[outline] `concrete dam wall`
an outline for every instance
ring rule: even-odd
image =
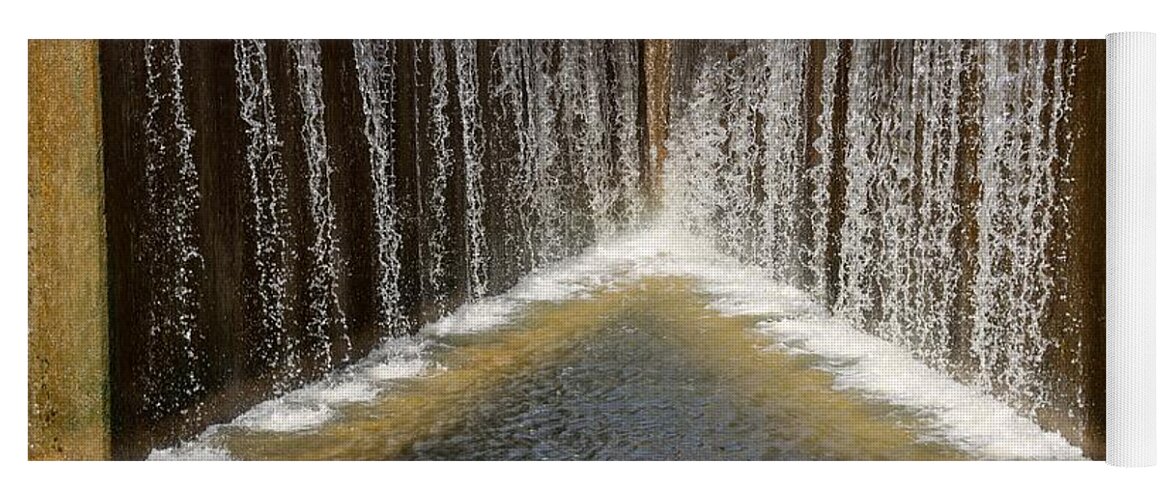
[[[501,292],[532,268],[568,255],[639,220],[648,194],[641,44],[636,42],[264,41],[106,41],[100,45],[110,261],[110,344],[114,457],[133,458],[233,416],[246,407],[362,356],[386,336],[411,335],[420,325],[472,299]]]

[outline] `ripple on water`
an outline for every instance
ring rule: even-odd
[[[494,459],[707,460],[873,458],[955,458],[965,456],[953,448],[919,441],[914,430],[922,423],[899,410],[833,389],[833,376],[790,354],[760,349],[765,339],[753,331],[757,318],[712,315],[704,298],[692,290],[693,281],[683,278],[650,278],[633,286],[567,302],[534,306],[515,327],[475,336],[448,337],[450,348],[436,350],[445,371],[412,382],[369,403],[348,408],[321,428],[300,433],[254,433],[235,436],[229,443],[234,455],[246,458]]]

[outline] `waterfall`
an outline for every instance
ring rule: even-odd
[[[586,225],[592,222],[592,209],[589,205],[588,192],[584,189],[585,172],[589,167],[585,157],[584,138],[578,127],[584,125],[583,85],[578,53],[584,45],[579,41],[564,40],[558,43],[555,50],[550,50],[550,55],[556,55],[556,69],[553,73],[557,120],[554,125],[554,133],[558,146],[558,160],[550,174],[558,179],[557,185],[559,201],[555,209],[560,213],[556,223],[563,243],[562,255],[571,254],[586,231]]]
[[[516,284],[526,275],[651,219],[651,202],[722,251],[815,298],[826,313],[898,346],[933,367],[1038,417],[1061,410],[1072,428],[1094,411],[1095,348],[1098,250],[1076,239],[1094,237],[1096,182],[1096,122],[1081,115],[1096,105],[1093,79],[1081,79],[1086,42],[909,40],[640,42],[634,41],[240,41],[228,43],[102,42],[104,168],[107,182],[111,379],[132,387],[115,394],[111,414],[144,443],[176,430],[160,422],[216,421],[274,392],[282,392],[372,350],[387,336],[413,334],[416,326]],[[659,123],[669,123],[665,158],[660,158]],[[657,91],[670,82],[669,118]],[[660,186],[655,158],[665,162]]]
[[[483,151],[482,147],[483,127],[479,105],[477,60],[475,42],[465,40],[453,42],[456,59],[456,69],[458,84],[458,98],[462,131],[464,162],[465,221],[465,240],[468,275],[467,290],[469,298],[478,298],[487,294],[487,267],[488,261],[487,244],[483,222],[484,203],[483,184]]]
[[[697,46],[698,67],[689,69],[673,91],[680,102],[670,128],[667,209],[684,216],[689,226],[745,262],[770,268],[779,279],[806,289],[835,314],[876,335],[906,347],[921,360],[993,392],[1030,414],[1055,402],[1055,388],[1071,365],[1054,365],[1056,358],[1076,366],[1080,350],[1051,322],[1062,321],[1053,311],[1063,256],[1055,226],[1068,227],[1070,201],[1058,194],[1069,183],[1072,97],[1068,88],[1076,67],[1064,58],[1071,48],[1061,41],[857,41],[706,42]]]
[[[444,43],[437,41],[430,41],[431,82],[430,95],[430,121],[428,130],[431,148],[434,154],[430,177],[428,181],[429,231],[427,235],[427,249],[432,260],[426,274],[431,288],[436,294],[435,301],[446,304],[446,285],[451,268],[451,255],[445,240],[450,220],[446,193],[453,167],[453,161],[449,135],[449,104],[446,49]]]
[[[681,115],[672,120],[668,143],[669,170],[663,174],[667,175],[665,208],[675,214],[683,215],[690,230],[705,237],[716,239],[718,243],[727,244],[722,239],[722,233],[715,229],[721,223],[717,216],[724,211],[722,206],[730,197],[722,194],[716,181],[718,168],[723,162],[723,148],[728,132],[720,120],[722,112],[718,98],[719,82],[716,77],[719,70],[719,62],[701,67],[694,83],[690,98],[686,100]]]
[[[562,202],[560,180],[556,170],[556,165],[559,147],[555,132],[558,101],[550,58],[551,44],[546,42],[532,41],[525,45],[524,60],[525,72],[528,76],[526,93],[529,97],[526,107],[527,121],[531,129],[531,174],[533,179],[534,219],[535,232],[539,242],[536,246],[537,264],[543,264],[556,259],[564,254],[566,244],[561,233],[567,227],[563,219],[563,211],[558,208]]]
[[[614,41],[607,52],[614,77],[610,90],[614,104],[611,127],[614,132],[613,139],[616,143],[617,156],[615,160],[621,198],[621,211],[613,217],[627,225],[637,224],[642,218],[643,203],[640,188],[641,163],[642,159],[639,137],[639,107],[640,68],[638,63],[636,41]]]
[[[778,270],[778,276],[794,283],[801,262],[805,259],[799,242],[809,237],[803,229],[813,216],[803,213],[809,208],[802,205],[802,210],[794,209],[807,201],[802,189],[805,185],[805,122],[801,119],[803,112],[803,83],[806,53],[806,43],[790,41],[778,41],[764,46],[763,68],[767,74],[760,81],[766,88],[754,106],[763,122],[762,178],[760,182],[764,197],[761,210],[757,248],[757,262]]]
[[[251,262],[256,277],[255,290],[247,290],[258,314],[257,328],[264,340],[263,352],[255,353],[274,373],[282,368],[287,376],[295,376],[296,362],[292,343],[286,339],[288,297],[286,284],[288,279],[287,266],[287,183],[281,161],[281,142],[277,134],[277,126],[269,78],[266,45],[263,41],[237,41],[235,45],[237,94],[240,105],[240,119],[245,123],[247,140],[245,152],[251,215],[250,221],[255,240]]]
[[[818,95],[817,102],[808,103],[810,112],[820,106],[820,112],[808,119],[814,122],[816,138],[810,138],[813,154],[804,172],[811,187],[809,210],[810,236],[802,261],[805,273],[811,276],[807,288],[815,298],[827,304],[829,298],[830,267],[827,258],[829,253],[830,193],[828,187],[831,182],[831,169],[830,162],[834,153],[832,149],[833,119],[835,100],[846,98],[835,94],[835,83],[838,79],[837,70],[839,55],[839,44],[835,39],[820,42],[825,52],[824,57],[818,61],[807,60],[810,68],[816,67],[821,75],[810,73],[805,76]],[[815,57],[811,50],[809,57]]]
[[[388,334],[400,334],[403,324],[398,284],[400,269],[399,253],[402,237],[396,226],[399,219],[395,194],[394,158],[392,148],[393,116],[386,111],[393,99],[394,75],[392,64],[394,57],[394,45],[386,41],[354,41],[353,46],[359,86],[362,96],[362,107],[365,118],[363,131],[369,146],[370,168],[373,190],[375,229],[377,235],[378,293],[379,325]]]
[[[492,100],[502,103],[502,107],[511,119],[509,132],[516,144],[516,151],[512,156],[501,160],[504,165],[504,170],[517,173],[508,178],[507,195],[511,201],[506,218],[509,226],[519,228],[514,245],[524,252],[516,257],[522,266],[533,267],[535,262],[532,220],[534,193],[534,170],[530,132],[524,102],[525,76],[524,71],[522,42],[515,40],[500,41],[492,55],[495,79],[491,91]]]
[[[1047,60],[1045,41],[1013,41],[986,44],[983,56],[987,73],[995,76],[985,80],[984,122],[979,177],[984,190],[979,211],[980,225],[977,283],[976,324],[971,345],[972,355],[980,363],[983,381],[1005,389],[1021,400],[1044,397],[1046,388],[1036,375],[1043,367],[1043,358],[1057,340],[1034,333],[1042,329],[1046,311],[1029,305],[1048,302],[1054,291],[1055,262],[1045,254],[1053,235],[1055,218],[1067,216],[1067,207],[1057,197],[1057,184],[1067,173],[1069,158],[1058,149],[1058,140],[1069,140],[1064,125],[1071,99],[1063,85],[1062,73],[1069,67],[1061,58],[1063,41],[1056,42],[1056,60]],[[1055,75],[1047,80],[1047,70]]]
[[[564,61],[573,71],[572,81],[579,82],[580,86],[573,86],[573,96],[567,109],[574,111],[573,142],[573,154],[581,170],[585,186],[588,191],[588,201],[590,224],[595,234],[602,236],[612,234],[617,230],[610,217],[617,192],[610,189],[606,182],[612,175],[609,159],[609,128],[603,126],[609,123],[603,108],[602,79],[599,54],[596,49],[597,41],[583,41],[569,61]]]
[[[199,375],[199,364],[203,358],[197,349],[200,334],[197,319],[200,295],[199,278],[204,266],[196,230],[196,218],[200,208],[199,171],[191,150],[195,132],[188,119],[185,102],[179,41],[166,42],[149,40],[144,45],[147,108],[143,125],[146,145],[145,181],[146,185],[146,228],[142,238],[146,250],[138,256],[149,276],[147,355],[141,376],[146,382],[145,401],[150,411],[163,413],[175,410],[206,389]]]
[[[333,168],[329,160],[324,121],[324,106],[320,60],[320,48],[315,41],[303,41],[292,44],[292,50],[296,61],[297,91],[303,116],[301,132],[309,174],[308,200],[312,239],[309,248],[311,262],[308,281],[309,317],[306,327],[316,361],[326,366],[332,363],[330,330],[335,327],[341,330],[348,352],[349,339],[345,333],[345,320],[337,295],[339,258],[336,237],[336,213],[332,193]]]
[[[647,218],[646,137],[641,117],[643,80],[638,42],[620,41],[243,41],[183,44],[184,65],[177,42],[110,42],[103,46],[103,71],[110,75],[144,75],[145,94],[110,90],[107,169],[114,213],[110,214],[111,317],[134,319],[110,323],[115,377],[135,387],[115,395],[114,410],[127,431],[154,439],[119,443],[122,451],[168,440],[197,422],[216,424],[247,405],[294,387],[373,349],[388,336],[405,335],[466,303],[507,289],[532,270],[564,259]],[[233,58],[227,72],[221,67],[224,55]],[[184,91],[184,76],[198,83]]]
[[[421,242],[416,244],[416,255],[417,263],[415,272],[419,274],[419,295],[438,296],[438,290],[430,279],[430,264],[436,257],[428,254],[429,247],[423,234],[426,230],[427,203],[428,197],[422,151],[426,144],[424,121],[422,115],[425,105],[425,99],[420,98],[424,91],[429,91],[424,82],[421,67],[423,63],[423,54],[422,43],[411,43],[409,56],[410,60],[410,87],[412,88],[410,105],[411,119],[407,125],[412,131],[410,147],[413,164],[414,182],[413,190],[414,198],[414,215]]]
[[[914,46],[911,106],[918,131],[915,140],[919,145],[914,157],[915,183],[910,211],[905,214],[914,230],[911,240],[910,274],[907,283],[912,294],[907,300],[906,316],[913,336],[906,343],[913,342],[919,355],[938,364],[952,357],[953,339],[949,331],[951,310],[955,303],[961,276],[957,249],[951,237],[958,230],[959,214],[954,198],[960,147],[960,95],[962,87],[962,71],[969,67],[971,61],[963,61],[960,41],[915,41]]]
[[[756,107],[762,90],[760,48],[753,46],[742,47],[728,47],[728,52],[739,52],[722,66],[720,103],[727,120],[727,136],[725,144],[725,160],[717,171],[718,182],[724,191],[731,194],[729,202],[723,206],[722,228],[727,231],[729,248],[736,249],[746,261],[756,263],[761,261],[755,232],[763,226],[758,218],[760,149],[757,145],[758,137],[756,131]]]
[[[834,309],[871,329],[877,328],[874,314],[882,315],[880,300],[888,298],[880,294],[880,285],[886,277],[888,270],[880,269],[883,249],[885,221],[895,215],[884,212],[887,197],[898,193],[886,193],[887,185],[881,177],[905,167],[899,161],[902,120],[897,116],[899,81],[880,77],[895,71],[890,48],[883,46],[883,42],[854,41],[848,78],[849,82],[847,133],[848,146],[845,159],[846,185],[841,233],[841,266],[838,271],[838,281],[841,287]]]

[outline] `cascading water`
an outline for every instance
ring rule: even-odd
[[[601,82],[600,54],[596,47],[600,43],[592,41],[584,41],[580,50],[574,51],[574,57],[562,62],[569,68],[573,68],[576,74],[567,75],[571,81],[580,82],[580,87],[573,88],[575,96],[570,109],[579,110],[572,119],[582,123],[573,127],[572,149],[576,163],[584,170],[583,179],[590,195],[588,201],[591,226],[598,235],[610,235],[615,231],[610,216],[616,201],[614,195],[621,192],[608,189],[607,179],[612,176],[609,163],[610,137],[606,129],[592,125],[607,123],[606,110],[602,105],[603,101]]]
[[[765,197],[760,207],[762,224],[758,231],[757,263],[779,270],[779,276],[799,277],[798,269],[804,257],[800,241],[809,238],[799,212],[789,209],[798,202],[801,189],[805,186],[802,169],[805,152],[805,135],[804,124],[800,119],[803,113],[803,93],[797,89],[789,89],[773,82],[802,81],[805,66],[806,48],[804,42],[778,41],[764,47],[763,64],[765,75],[758,78],[758,85],[765,86],[763,101],[757,104],[757,121],[763,120],[762,139],[757,143],[760,148],[761,189]]]
[[[166,42],[150,40],[144,43],[147,109],[143,128],[147,145],[145,163],[147,233],[144,238],[146,250],[138,255],[149,276],[147,358],[139,369],[146,380],[145,404],[160,411],[175,411],[204,391],[200,363],[205,358],[197,349],[199,340],[198,312],[200,296],[199,281],[204,265],[195,228],[196,213],[200,209],[199,172],[191,150],[195,132],[188,119],[181,70],[183,66],[178,40]]]
[[[322,79],[320,63],[320,49],[316,42],[304,41],[293,45],[296,63],[297,89],[303,117],[301,129],[301,139],[304,146],[309,174],[308,199],[311,227],[312,241],[308,248],[311,261],[308,282],[309,306],[309,318],[306,326],[315,362],[327,366],[333,364],[331,330],[340,328],[348,353],[350,341],[344,330],[346,324],[337,293],[339,260],[336,231],[336,210],[332,196],[333,168],[329,160],[324,121],[324,103],[322,95]]]
[[[995,77],[987,84],[983,112],[983,146],[978,175],[984,188],[978,215],[980,220],[977,289],[983,292],[976,295],[976,322],[970,350],[982,369],[982,382],[1000,387],[1022,400],[1047,399],[1045,381],[1039,378],[1046,352],[1061,340],[1033,334],[1044,329],[1045,311],[1030,304],[1047,304],[1054,293],[1055,266],[1062,266],[1061,259],[1048,254],[1049,243],[1054,236],[1054,220],[1068,216],[1068,206],[1057,196],[1057,184],[1068,177],[1069,153],[1058,145],[1060,141],[1070,141],[1072,133],[1066,126],[1070,109],[1070,96],[1063,84],[1065,71],[1074,71],[1062,59],[1064,41],[1056,41],[1055,58],[1047,58],[1044,41],[1016,41],[986,45],[983,57],[986,71]]]
[[[912,289],[906,279],[909,274],[912,219],[908,200],[913,179],[912,151],[914,147],[914,118],[909,118],[910,80],[904,68],[910,61],[908,44],[859,41],[854,44],[849,79],[850,83],[848,129],[849,146],[846,156],[847,185],[842,233],[842,266],[839,271],[839,282],[843,284],[836,309],[888,337],[901,337],[900,327],[912,328],[904,314],[910,306],[907,295]]]
[[[838,80],[837,68],[839,59],[838,43],[827,42],[817,46],[824,51],[824,56],[819,59],[811,59],[818,55],[811,50],[807,59],[809,67],[818,69],[807,74],[807,87],[812,89],[811,102],[807,103],[811,124],[806,130],[805,142],[811,150],[805,161],[804,177],[809,186],[829,186],[831,182],[831,162],[834,157],[831,138],[834,129],[835,85]],[[809,277],[804,286],[818,300],[823,303],[829,300],[830,266],[827,258],[830,253],[830,189],[814,189],[810,191],[808,218],[810,230],[801,262],[805,275]]]
[[[953,425],[961,408],[931,403],[960,394],[978,397],[980,409],[1005,407],[979,390],[995,394],[1031,417],[1050,408],[1070,408],[1068,419],[1078,421],[1089,398],[1069,377],[1083,361],[1079,311],[1059,303],[1076,290],[1064,259],[1087,258],[1069,242],[1078,204],[1069,197],[1077,137],[1077,46],[1063,41],[805,41],[683,42],[648,51],[629,41],[362,41],[239,42],[194,47],[171,42],[103,46],[110,65],[144,73],[145,94],[111,100],[109,145],[144,138],[144,148],[110,148],[110,184],[126,193],[111,193],[111,255],[145,263],[146,274],[122,263],[111,266],[111,316],[133,319],[111,323],[115,364],[131,366],[145,396],[118,394],[119,425],[146,437],[127,446],[134,454],[192,429],[160,429],[159,421],[216,422],[339,365],[338,354],[388,356],[377,344],[450,314],[474,330],[491,321],[455,310],[468,301],[509,310],[546,292],[564,299],[583,286],[642,272],[671,274],[661,295],[692,304],[696,320],[711,320],[699,295],[676,294],[693,277],[723,315],[729,339],[750,326],[788,342],[816,345],[838,376],[868,377],[860,389],[915,386],[899,394],[881,393],[891,404],[936,411],[942,426]],[[363,365],[329,375],[360,377],[328,396],[347,403],[383,389]],[[660,152],[647,129],[669,115],[670,131],[662,193],[652,162]],[[592,249],[576,264],[564,260],[605,239],[613,254],[581,276],[572,267],[601,261]],[[1035,433],[1026,449],[1067,457],[1068,443]],[[627,238],[610,238],[653,218],[660,223],[682,221],[693,236],[661,225]],[[330,415],[336,402],[292,399],[299,414]],[[653,118],[649,109],[667,80],[674,86],[670,112]],[[649,194],[661,195],[664,214],[649,214]],[[969,445],[982,453],[1004,442],[1001,437]],[[731,261],[697,242],[678,238],[709,238]],[[123,216],[136,203],[147,207],[141,221]],[[949,388],[935,400],[922,395],[941,383]],[[527,282],[512,298],[490,296]],[[929,365],[977,388],[965,387],[922,365]],[[903,371],[888,375],[874,358]],[[752,387],[768,385],[741,369]],[[872,359],[857,354],[862,348],[882,351]],[[1008,420],[1034,431],[1028,417]],[[663,53],[687,60],[654,62]],[[621,330],[609,340],[630,340]]]
[[[717,239],[723,248],[746,262],[772,269],[780,279],[803,287],[835,313],[879,336],[907,347],[919,358],[996,393],[1030,414],[1054,402],[1051,386],[1063,377],[1051,363],[1059,346],[1066,344],[1049,324],[1060,255],[1054,255],[1054,220],[1069,220],[1068,201],[1058,196],[1058,182],[1068,182],[1071,98],[1068,86],[1076,67],[1063,58],[1072,51],[1063,41],[932,41],[774,42],[711,43],[699,47],[701,66],[675,89],[679,105],[671,127],[668,207],[686,216],[692,229]]]
[[[453,43],[456,59],[456,65],[459,111],[462,132],[464,160],[465,220],[465,238],[468,275],[467,292],[469,298],[479,298],[487,294],[487,267],[489,258],[484,225],[483,160],[482,138],[484,133],[477,92],[479,78],[476,66],[475,42],[463,40]]]
[[[761,52],[753,47],[720,66],[723,82],[718,100],[726,120],[726,132],[724,161],[717,170],[717,182],[722,193],[729,193],[728,202],[722,208],[722,227],[726,232],[730,244],[742,249],[748,262],[760,261],[760,242],[757,237],[758,230],[765,229],[760,222],[761,209],[760,184],[760,150],[756,131],[757,109],[762,90]]]
[[[281,161],[281,142],[278,136],[264,41],[242,41],[235,42],[237,91],[240,104],[240,119],[246,124],[248,141],[245,152],[249,190],[252,202],[250,224],[255,235],[253,269],[256,277],[255,288],[249,290],[249,300],[256,308],[259,317],[254,326],[264,340],[263,348],[252,354],[259,357],[261,362],[280,376],[296,377],[295,345],[287,339],[287,253],[288,243],[286,239],[287,183]]]
[[[557,106],[561,105],[556,91],[551,59],[552,44],[531,42],[524,47],[524,65],[527,78],[527,121],[532,130],[530,134],[532,138],[532,166],[535,230],[539,243],[535,250],[537,264],[544,264],[565,254],[566,243],[561,233],[566,227],[563,211],[558,209],[561,198],[561,181],[556,169],[557,156],[560,148],[555,134]]]
[[[531,268],[537,265],[535,241],[535,203],[537,190],[534,139],[525,106],[526,78],[524,60],[524,41],[510,40],[501,42],[493,54],[493,66],[497,69],[498,81],[492,86],[492,99],[502,103],[511,118],[511,131],[516,143],[516,151],[514,156],[505,160],[506,168],[517,174],[510,177],[507,189],[513,201],[510,205],[512,209],[507,215],[510,226],[519,228],[515,246],[523,250],[523,255],[518,258],[523,266]]]
[[[373,190],[373,205],[377,238],[378,290],[379,326],[388,334],[401,334],[404,324],[400,307],[400,295],[398,287],[400,269],[399,254],[402,237],[397,227],[399,218],[395,194],[396,181],[394,172],[392,144],[393,120],[386,109],[393,99],[394,75],[391,63],[394,59],[394,46],[386,41],[354,41],[354,54],[365,119],[363,131],[369,146],[370,168]]]
[[[609,66],[614,78],[609,90],[614,106],[611,119],[614,132],[613,139],[617,153],[615,160],[621,198],[618,211],[613,217],[622,222],[627,226],[636,224],[642,219],[644,206],[641,202],[640,181],[642,157],[639,141],[639,102],[641,98],[639,93],[640,79],[636,43],[631,41],[613,41],[606,52],[609,57]]]
[[[948,334],[950,310],[954,306],[961,277],[960,261],[951,239],[959,224],[959,211],[951,193],[955,192],[960,150],[960,93],[963,84],[962,73],[972,62],[963,60],[962,43],[955,41],[916,41],[913,48],[912,105],[919,129],[917,140],[920,148],[913,159],[917,185],[912,194],[910,212],[906,216],[911,218],[909,239],[911,272],[907,280],[911,295],[906,297],[907,311],[919,311],[903,316],[914,325],[910,329],[919,334],[916,344],[918,353],[950,353],[953,343]]]
[[[112,308],[120,318],[147,312],[141,322],[116,322],[114,358],[134,375],[119,375],[145,391],[118,393],[119,427],[119,455],[140,453],[156,441],[187,432],[195,422],[225,418],[245,404],[286,391],[374,347],[380,339],[403,334],[469,301],[507,289],[528,271],[555,262],[637,222],[646,210],[639,110],[640,64],[636,42],[450,41],[242,42],[191,45],[194,67],[184,67],[177,42],[110,43],[105,50],[112,74],[131,74],[145,62],[145,94],[112,97],[112,121],[140,113],[144,120],[110,123],[111,144],[145,137],[146,149],[113,149],[109,169],[127,198],[145,202],[144,222],[112,236],[112,252],[147,263],[145,275],[120,265],[113,273]],[[181,413],[183,426],[154,426]],[[185,91],[183,80],[189,70],[199,85]],[[136,49],[137,67],[120,54]],[[226,54],[234,61],[227,69],[216,65]],[[235,96],[227,105],[216,99],[224,94]]]
[[[449,134],[449,102],[446,47],[442,42],[432,41],[430,45],[431,85],[429,99],[430,117],[429,130],[430,147],[435,152],[427,188],[429,209],[427,243],[430,264],[427,270],[427,279],[438,303],[446,304],[446,285],[451,268],[451,256],[446,244],[445,236],[449,225],[447,194],[453,163]]]
[[[420,44],[411,44],[408,52],[410,72],[409,77],[410,86],[413,90],[410,94],[410,107],[411,121],[406,125],[414,131],[409,145],[413,164],[414,184],[412,191],[414,198],[414,213],[418,215],[417,228],[420,233],[425,232],[427,210],[425,209],[429,194],[423,174],[423,152],[425,140],[422,136],[425,129],[422,113],[425,108],[426,97],[423,91],[430,91],[425,86],[422,71],[424,52]],[[434,258],[428,254],[429,244],[422,235],[416,235],[424,241],[416,245],[417,271],[419,275],[419,295],[438,296],[437,289],[430,279],[429,262]]]

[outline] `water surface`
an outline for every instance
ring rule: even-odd
[[[752,329],[759,317],[722,315],[710,308],[692,279],[658,277],[642,279],[624,288],[558,303],[533,304],[516,322],[485,334],[445,336],[433,353],[444,367],[427,376],[400,383],[371,402],[354,404],[318,428],[286,432],[233,429],[225,432],[225,445],[234,457],[254,459],[615,459],[619,460],[870,459],[951,459],[968,457],[965,453],[924,436],[925,421],[912,412],[847,391],[834,390],[832,374],[816,367],[813,359],[767,348],[772,342]]]

